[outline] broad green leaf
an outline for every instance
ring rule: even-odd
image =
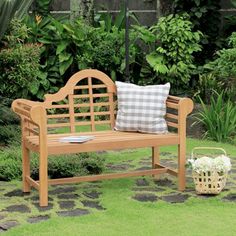
[[[66,61],[68,61],[71,57],[72,59],[72,55],[70,53],[62,52],[64,53],[60,53],[59,56],[59,61],[60,63]]]
[[[68,42],[63,41],[57,46],[56,55],[57,55],[61,53],[61,52],[65,50],[68,45]]]
[[[29,88],[30,92],[34,95],[36,95],[39,89],[40,84],[38,80],[37,79],[33,80],[30,84],[30,87]]]
[[[61,62],[59,67],[60,75],[64,75],[64,74],[66,71],[71,65],[73,61],[73,57],[71,55],[68,59],[68,60]]]

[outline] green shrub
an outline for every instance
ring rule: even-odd
[[[87,24],[81,19],[77,19],[72,22],[68,20],[61,20],[50,17],[46,17],[39,20],[30,18],[28,19],[27,24],[30,29],[30,41],[40,43],[44,46],[41,55],[41,71],[38,80],[47,80],[47,86],[41,83],[36,94],[41,99],[46,92],[55,93],[73,73],[86,68],[93,68],[101,70],[111,76],[115,80],[118,76],[121,80],[124,75],[125,68],[124,57],[125,59],[124,29],[118,27],[114,25],[107,28],[107,27],[104,21],[100,21],[100,24],[96,27]],[[134,30],[130,30],[130,68],[134,64],[139,50],[139,48],[135,43],[137,35]]]
[[[225,48],[217,52],[216,55],[217,56],[215,60],[208,63],[204,66],[205,70],[211,73],[216,77],[219,82],[220,80],[222,84],[223,85],[219,87],[224,87],[225,91],[225,97],[229,98],[232,101],[236,101],[236,32],[234,32],[229,38],[228,40],[229,48]]]
[[[0,126],[3,125],[15,124],[19,124],[19,117],[12,111],[10,107],[13,100],[12,99],[0,97],[0,115],[1,113],[0,120]]]
[[[4,49],[0,51],[0,81],[1,85],[0,90],[0,95],[13,98],[26,97],[30,94],[35,94],[35,88],[34,84],[37,79],[37,76],[39,72],[40,46],[29,44],[27,45],[22,45],[18,47],[14,48]]]
[[[17,142],[19,143],[21,139],[19,123],[19,117],[10,109],[10,105],[12,101],[12,99],[2,98],[0,97],[0,143],[2,145],[7,145],[13,142]]]
[[[204,66],[205,68],[213,73],[217,76],[221,78],[229,79],[230,78],[235,78],[236,80],[236,32],[234,32],[229,38],[228,40],[230,48],[226,49],[223,49],[217,52],[217,57],[214,61],[210,62]]]
[[[192,74],[194,74],[196,67],[194,63],[194,58],[193,53],[202,50],[199,44],[202,33],[199,31],[194,32],[192,23],[189,20],[189,16],[186,14],[180,15],[170,15],[166,17],[161,17],[156,25],[153,26],[148,30],[142,27],[134,27],[139,31],[141,39],[146,43],[153,45],[154,41],[159,43],[156,49],[146,56],[147,62],[156,73],[157,77],[157,81],[165,81],[171,82],[172,88],[176,89],[180,87],[185,88],[188,83],[190,79]],[[148,48],[152,48],[151,46]]]
[[[101,174],[105,167],[104,159],[95,153],[84,153],[80,154],[57,156],[49,156],[48,165],[48,171],[49,177],[54,178],[58,178],[78,176],[92,174]],[[0,180],[4,180],[21,179],[22,172],[21,153],[21,149],[19,145],[14,144],[0,151]],[[34,152],[31,156],[31,175],[34,179],[38,179],[39,175],[38,160],[38,156]]]
[[[209,1],[201,0],[173,0],[173,8],[174,12],[178,14],[188,12],[189,16],[190,16],[190,20],[193,24],[193,28],[196,32],[196,30],[200,30],[204,35],[201,40],[200,43],[202,47],[202,51],[195,54],[195,58],[198,64],[203,65],[206,60],[211,60],[215,52],[219,46],[219,42],[220,30],[222,18],[220,10],[221,8],[221,0],[207,0]]]
[[[198,100],[199,96],[205,103],[210,104],[210,100],[212,96],[216,96],[216,92],[220,93],[222,91],[223,83],[223,82],[218,79],[214,74],[210,73],[206,74],[199,75],[199,79],[198,83],[196,87],[197,90],[194,96]]]
[[[222,92],[216,96],[212,96],[210,100],[210,105],[206,105],[201,99],[202,111],[196,114],[196,116],[197,122],[202,124],[205,129],[205,137],[206,137],[219,142],[223,142],[230,141],[235,137],[236,133],[236,107],[234,103],[232,101],[228,100],[224,101],[224,92]]]
[[[8,148],[3,149],[5,150],[0,150],[0,180],[9,181],[15,179],[20,179],[22,173],[21,166],[21,149],[18,147],[20,146],[12,146]]]
[[[2,125],[4,126],[0,126],[1,131],[0,134],[0,144],[3,145],[8,145],[14,142],[20,144],[21,140],[21,131],[19,125]]]

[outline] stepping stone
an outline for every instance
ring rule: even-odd
[[[142,165],[151,165],[152,162],[150,161],[140,161],[139,164]]]
[[[236,194],[234,193],[230,193],[232,194],[229,194],[223,198],[221,199],[223,200],[232,201],[230,202],[235,202],[236,200]]]
[[[125,160],[121,162],[125,162],[129,163],[133,162],[133,160]]]
[[[194,187],[190,188],[186,188],[185,191],[185,192],[189,193],[196,194],[196,192],[194,188]]]
[[[10,221],[6,221],[2,223],[0,223],[0,233],[2,231],[3,232],[9,230],[9,229],[19,225],[19,222],[15,220],[8,220]]]
[[[52,209],[53,208],[53,204],[52,203],[48,203],[48,206],[42,207],[39,206],[39,202],[33,202],[33,205],[41,212],[47,211]]]
[[[178,194],[167,195],[162,197],[162,201],[163,200],[170,203],[182,203],[186,201],[190,196],[186,194],[182,194],[178,193]]]
[[[13,212],[26,213],[30,213],[31,211],[29,207],[25,205],[21,204],[22,205],[12,205],[7,207],[2,211]]]
[[[16,189],[12,191],[5,194],[4,195],[4,196],[9,197],[22,197],[26,195],[29,195],[31,193],[23,193],[21,189]]]
[[[99,206],[99,202],[87,200],[82,200],[84,201],[81,201],[84,206],[87,207],[92,208],[96,208],[98,210],[105,210],[105,208],[100,205]]]
[[[136,187],[132,189],[133,191],[148,192],[162,192],[166,190],[166,189],[154,187],[145,187],[139,188],[141,187]]]
[[[100,194],[101,196],[101,192],[98,192],[94,190],[93,190],[89,192],[83,192],[83,195],[87,197],[92,199],[96,199],[99,198]]]
[[[152,202],[157,201],[157,196],[153,194],[149,193],[145,194],[146,193],[139,193],[137,194],[132,198],[141,202]]]
[[[191,177],[187,177],[186,180],[187,183],[194,183],[193,178]]]
[[[151,156],[149,157],[145,157],[140,159],[141,161],[145,161],[149,160],[150,161],[151,160]]]
[[[59,216],[64,216],[62,217],[68,216],[70,217],[75,216],[79,216],[86,215],[90,213],[87,209],[81,209],[77,208],[77,209],[65,211],[61,211],[57,212],[58,217]]]
[[[227,188],[226,188],[225,188],[221,191],[223,192],[227,192],[231,190]]]
[[[90,190],[94,189],[103,187],[99,184],[101,183],[97,183],[89,182],[87,183],[85,185],[85,183],[79,188],[82,189],[92,189]]]
[[[58,202],[61,209],[71,209],[75,207],[75,202],[73,201],[60,201]]]
[[[169,179],[166,178],[162,179],[154,180],[154,183],[159,186],[168,187],[173,186],[173,182]]]
[[[73,186],[68,186],[70,187],[62,187],[56,188],[52,190],[49,191],[49,194],[56,194],[67,193],[71,193],[76,191],[77,189],[77,188]]]
[[[72,194],[69,193],[67,194],[62,194],[58,195],[58,198],[61,199],[69,199],[67,200],[74,199],[78,199],[79,197],[79,195],[78,194],[70,193]]]
[[[31,199],[30,200],[39,202],[39,196],[37,195],[35,196],[33,196],[27,199]],[[52,201],[54,200],[50,197],[48,197],[48,201]]]
[[[117,165],[111,164],[107,164],[106,167],[111,170],[119,171],[124,170],[128,170],[130,168],[135,166],[128,164],[115,164]]]
[[[134,169],[138,171],[139,169],[140,171],[143,170],[147,170],[151,169],[151,166],[144,166],[142,167]]]
[[[206,199],[209,198],[213,198],[217,196],[213,194],[198,194],[196,195],[200,198],[204,198]]]
[[[161,151],[160,156],[169,156],[174,155],[172,153],[168,152],[162,152]]]
[[[136,181],[136,185],[139,186],[148,186],[149,184],[149,182],[145,179],[137,179]]]
[[[229,187],[235,187],[236,185],[235,183],[231,182],[226,182],[226,186]]]
[[[27,222],[32,223],[36,223],[50,219],[50,216],[48,215],[41,215],[37,216],[33,216],[28,218],[27,221]]]

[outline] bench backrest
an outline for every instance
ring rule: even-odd
[[[45,103],[47,108],[48,128],[54,128],[69,127],[69,132],[86,131],[89,129],[76,129],[76,127],[85,126],[90,127],[90,131],[96,131],[98,126],[104,125],[111,129],[115,126],[116,104],[116,88],[114,83],[107,75],[100,71],[92,69],[86,69],[88,70],[83,70],[73,75],[68,81],[66,85],[55,94],[45,96]],[[169,96],[167,100],[167,111],[166,118],[168,126],[175,129],[179,129],[179,120],[180,118],[179,105],[181,98]],[[62,132],[66,131],[62,128]]]
[[[14,101],[12,106],[14,111],[20,115],[22,119],[22,124],[23,136],[30,135],[37,135],[39,125],[40,123],[42,133],[53,133],[54,131],[63,133],[68,132],[95,131],[102,128],[105,129],[112,129],[115,124],[116,109],[117,105],[116,98],[116,87],[114,83],[107,75],[100,71],[92,69],[87,69],[74,74],[68,81],[66,85],[55,94],[45,95],[45,102],[34,102],[23,99],[18,99]],[[166,103],[167,109],[166,119],[169,130],[175,129],[179,133],[180,137],[184,137],[186,128],[186,116],[193,110],[193,103],[191,99],[172,96],[168,96]],[[44,115],[39,115],[39,113],[45,113],[46,108],[47,116],[46,121]],[[47,124],[47,129],[44,129],[46,122]]]
[[[78,131],[77,127],[85,126],[90,127],[90,131],[96,131],[98,126],[103,125],[113,129],[115,122],[115,107],[116,97],[115,99],[116,90],[114,82],[105,74],[97,70],[90,69],[79,72],[73,75],[68,81],[66,85],[55,94],[45,96],[45,103],[47,110],[48,128],[54,128],[69,127],[69,132],[74,132]]]

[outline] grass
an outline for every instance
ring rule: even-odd
[[[71,235],[101,236],[124,235],[141,235],[163,235],[167,236],[178,235],[188,235],[194,236],[209,235],[213,236],[219,235],[232,236],[236,231],[235,227],[236,219],[235,220],[236,209],[235,204],[220,204],[215,200],[203,202],[205,200],[191,201],[185,204],[177,204],[173,205],[162,202],[156,203],[144,203],[136,202],[130,199],[128,193],[130,184],[123,180],[118,181],[106,181],[103,187],[110,191],[104,191],[103,198],[103,204],[109,209],[104,212],[99,212],[86,216],[75,218],[55,218],[49,221],[35,225],[28,225],[14,229],[5,235],[32,235]]]
[[[34,224],[23,224],[6,232],[4,235],[9,236],[33,236],[40,235],[51,236],[55,235],[82,236],[121,236],[141,236],[145,235],[156,236],[161,235],[168,236],[176,235],[185,236],[199,236],[203,235],[220,236],[231,236],[236,234],[236,217],[236,204],[222,201],[219,196],[208,198],[191,197],[184,203],[176,204],[172,204],[159,200],[153,203],[144,203],[132,199],[132,188],[135,182],[134,178],[104,181],[101,184],[101,190],[102,194],[101,201],[106,210],[102,211],[93,210],[91,214],[80,217],[58,217],[51,212],[51,219],[42,223]],[[105,156],[108,162],[117,163],[126,160],[134,159],[134,163],[138,163],[141,158],[150,156],[150,149],[140,149],[136,151],[108,152]],[[231,145],[193,139],[188,139],[187,144],[187,151],[189,154],[193,147],[200,146],[223,147],[232,158],[236,159],[236,147]],[[176,147],[162,147],[161,152],[169,152],[176,156]],[[176,188],[169,191],[175,192]]]

